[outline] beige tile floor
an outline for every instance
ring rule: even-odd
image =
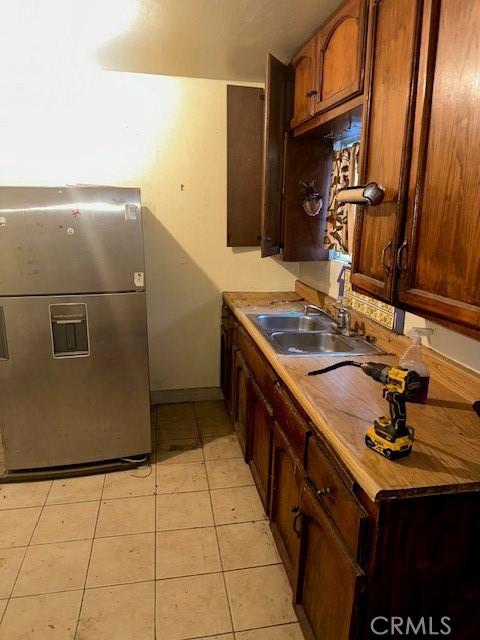
[[[291,602],[291,592],[249,470],[244,463],[236,435],[232,432],[223,401],[161,405],[151,411],[155,450],[151,464],[132,470],[73,479],[0,485],[0,640],[181,640],[207,638],[211,640],[303,640]]]

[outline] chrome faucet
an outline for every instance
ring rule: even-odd
[[[309,315],[311,311],[312,311],[323,314],[325,313],[325,310],[315,305],[311,304],[305,304],[304,307],[304,315]]]
[[[340,296],[337,300],[334,306],[337,311],[337,326],[341,334],[348,336],[353,334],[350,330],[350,313],[349,309],[346,305],[345,297]]]

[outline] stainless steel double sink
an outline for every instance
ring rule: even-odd
[[[380,355],[384,352],[360,336],[347,336],[340,333],[334,320],[327,314],[306,315],[301,313],[273,313],[271,314],[249,314],[248,316],[260,330],[278,353],[285,355],[345,356],[374,355]]]

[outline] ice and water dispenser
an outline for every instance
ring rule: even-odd
[[[90,351],[88,326],[87,305],[83,303],[77,304],[57,304],[49,306],[53,353],[54,358],[60,358],[82,356],[88,356]]]

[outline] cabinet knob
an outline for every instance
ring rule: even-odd
[[[308,91],[305,93],[305,97],[311,97],[317,94],[319,92],[315,89],[311,89],[313,90]]]
[[[331,493],[331,489],[330,487],[326,487],[320,489],[316,491],[317,496],[326,496],[330,494]]]

